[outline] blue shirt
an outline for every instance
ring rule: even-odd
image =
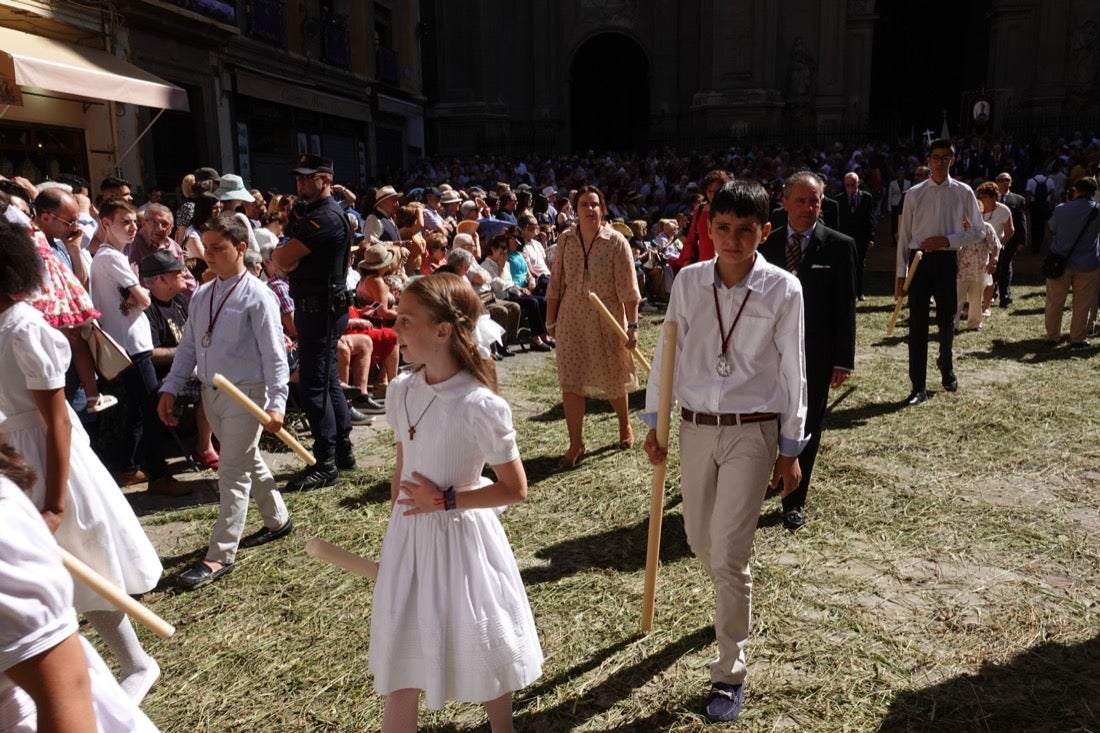
[[[523,257],[521,253],[518,251],[508,251],[508,261],[510,270],[514,284],[518,287],[523,288],[527,288],[529,274],[527,262]]]
[[[1075,198],[1056,207],[1049,222],[1052,235],[1051,252],[1068,256],[1067,267],[1078,272],[1088,272],[1100,268],[1100,213],[1086,225],[1089,215],[1099,205],[1087,198]],[[1068,255],[1072,247],[1073,253]],[[1077,243],[1074,248],[1075,239]]]
[[[278,303],[275,296],[263,282],[247,272],[242,276],[236,276],[225,281],[217,278],[201,286],[192,297],[188,318],[169,373],[159,391],[177,395],[194,370],[198,379],[205,385],[212,385],[214,374],[219,373],[239,388],[256,385],[265,385],[265,411],[285,412],[289,374]],[[209,330],[210,346],[203,346],[202,340]],[[236,289],[230,292],[239,277],[243,277]],[[213,308],[214,325],[211,330],[211,304]]]

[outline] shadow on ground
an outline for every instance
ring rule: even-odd
[[[633,525],[615,528],[602,532],[576,537],[544,547],[534,554],[538,559],[549,561],[549,565],[525,569],[521,572],[525,585],[555,581],[581,571],[593,568],[608,569],[618,572],[640,571],[645,565],[645,553],[638,550],[647,545],[649,517]],[[667,564],[691,555],[686,539],[681,513],[668,514],[669,509],[681,501],[678,496],[666,502],[661,535],[660,562]]]
[[[1100,636],[1083,643],[1068,645],[1048,643],[1026,650],[1005,664],[987,664],[974,675],[963,675],[929,687],[900,693],[894,700],[879,728],[880,733],[906,732],[969,733],[976,731],[1027,731],[1031,733],[1100,730],[1100,707],[1097,703],[1098,681],[1100,677]]]

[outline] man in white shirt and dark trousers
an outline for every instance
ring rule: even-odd
[[[939,139],[932,142],[927,160],[931,172],[928,179],[912,187],[905,195],[898,236],[896,294],[901,295],[910,262],[918,249],[925,252],[909,288],[910,322],[908,340],[909,368],[912,390],[906,401],[910,405],[920,404],[928,398],[926,388],[930,299],[935,299],[940,348],[937,363],[945,390],[957,391],[958,384],[953,365],[953,319],[957,309],[957,267],[956,252],[965,244],[982,239],[984,231],[982,214],[973,190],[968,186],[950,177],[949,170],[954,160],[954,150],[949,140]]]
[[[750,625],[751,591],[750,552],[767,485],[774,472],[788,493],[799,486],[801,475],[798,456],[804,446],[807,399],[803,345],[803,298],[799,279],[768,262],[756,250],[769,233],[769,195],[756,181],[734,180],[722,186],[711,202],[709,229],[717,257],[685,267],[674,281],[665,318],[677,325],[676,354],[665,354],[663,339],[654,355],[652,375],[660,375],[663,358],[676,359],[673,395],[680,407],[681,486],[687,541],[710,575],[716,591],[715,628],[719,654],[710,667],[711,686],[704,711],[709,722],[731,722],[740,715],[746,672],[745,649]],[[655,428],[660,377],[651,376],[647,391],[645,421],[651,426],[643,446],[652,464],[667,460],[667,451],[658,447]]]

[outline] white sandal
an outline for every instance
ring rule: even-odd
[[[86,408],[86,412],[90,414],[97,413],[105,410],[118,404],[118,399],[112,395],[106,394],[99,394],[93,399],[89,399]]]

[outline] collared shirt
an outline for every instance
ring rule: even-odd
[[[930,178],[910,188],[905,197],[899,227],[896,269],[897,277],[904,278],[907,274],[910,250],[918,249],[924,240],[937,236],[946,236],[949,242],[948,250],[957,250],[966,244],[980,241],[984,236],[982,213],[972,189],[968,186],[948,176],[941,185]]]
[[[1086,225],[1090,212],[1098,205],[1088,198],[1077,198],[1059,205],[1055,208],[1049,223],[1052,234],[1051,251],[1064,256],[1068,255],[1067,267],[1078,272],[1090,272],[1100,267],[1100,214]],[[1081,235],[1075,247],[1073,243]],[[1071,246],[1074,250],[1069,254]]]
[[[214,374],[219,373],[236,386],[265,385],[265,410],[285,412],[289,375],[280,316],[275,296],[263,282],[247,272],[224,281],[216,278],[200,287],[192,298],[189,317],[169,373],[159,391],[178,395],[193,372],[204,385],[212,385]],[[211,304],[216,318],[208,348],[201,343],[211,324]],[[243,277],[238,287],[225,298],[239,277]]]
[[[732,287],[724,287],[718,275],[716,258],[685,267],[675,279],[665,318],[677,324],[676,361],[673,398],[681,406],[697,412],[713,414],[779,413],[780,419],[779,453],[786,456],[797,456],[808,441],[805,431],[807,400],[803,338],[803,292],[797,278],[758,256],[743,280]],[[660,365],[665,356],[663,338],[657,346],[646,394],[646,411],[641,418],[652,427],[656,426]],[[717,291],[722,326],[729,331],[743,303],[744,309],[733,332],[725,355],[732,372],[724,378],[715,371],[723,342],[713,296]]]
[[[802,256],[804,257],[808,247],[816,225],[816,221],[806,232],[797,232],[788,224],[787,226],[786,241],[789,242],[793,234],[798,234]]]

